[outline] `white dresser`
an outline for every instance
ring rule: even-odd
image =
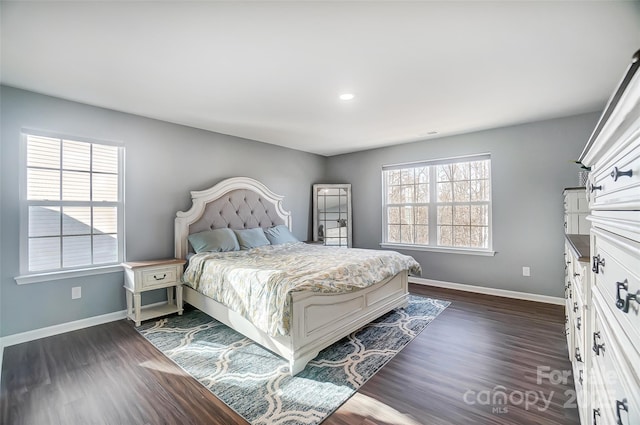
[[[566,323],[565,327],[569,356],[572,361],[574,381],[576,389],[576,398],[581,401],[587,398],[589,373],[588,339],[589,323],[588,316],[591,303],[590,296],[590,256],[589,241],[590,222],[586,220],[589,210],[585,187],[566,188],[563,192],[564,204],[565,251],[564,257],[565,265],[565,273]],[[579,403],[580,417],[588,415],[586,402]]]
[[[577,297],[575,290],[571,295],[578,308],[571,319],[575,322],[578,313],[582,315],[580,332],[574,332],[569,349],[574,368],[580,415],[582,424],[612,424],[627,425],[640,424],[640,93],[639,50],[610,101],[579,160],[586,166],[591,167],[586,192],[589,207],[590,237],[590,253],[589,264],[584,271],[588,276],[582,283],[581,295]],[[575,288],[576,282],[571,280],[576,268],[569,270],[566,279]]]

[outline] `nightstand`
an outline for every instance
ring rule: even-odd
[[[183,311],[181,278],[185,261],[177,259],[169,259],[165,260],[159,260],[122,263],[125,274],[125,280],[124,287],[126,291],[127,316],[134,321],[136,326],[140,326],[141,321],[174,313],[181,315]],[[167,304],[150,307],[141,307],[141,292],[167,288]]]

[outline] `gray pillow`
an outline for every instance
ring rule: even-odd
[[[238,241],[235,234],[231,229],[225,228],[220,228],[201,232],[189,235],[188,239],[196,253],[205,252],[219,252],[236,251],[240,249]]]
[[[273,245],[287,243],[294,243],[299,241],[290,231],[286,225],[278,225],[264,230],[265,235],[269,241]]]
[[[265,235],[263,229],[258,227],[259,228],[246,229],[238,230],[234,230],[240,246],[240,249],[249,249],[271,244]]]

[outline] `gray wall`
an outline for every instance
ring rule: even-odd
[[[353,204],[353,239],[355,247],[378,248],[381,241],[382,227],[381,165],[489,152],[492,159],[493,247],[497,254],[493,257],[403,250],[412,256],[423,266],[423,278],[559,297],[563,297],[563,224],[562,193],[563,187],[576,186],[578,166],[569,162],[578,157],[599,117],[599,113],[588,114],[496,129],[337,156],[328,158],[327,171],[333,183],[351,183]],[[522,266],[531,266],[531,277],[522,277]]]
[[[492,153],[494,249],[499,252],[493,257],[406,251],[422,264],[425,278],[562,297],[562,189],[577,183],[577,167],[568,161],[578,157],[599,116],[595,113],[462,135],[326,158],[302,152],[76,103],[7,87],[1,87],[0,213],[0,337],[125,309],[122,272],[17,286],[13,278],[19,274],[18,247],[19,243],[18,162],[19,132],[24,127],[101,140],[119,141],[125,144],[126,257],[130,260],[165,258],[173,256],[173,220],[176,211],[190,208],[189,191],[206,189],[224,178],[243,175],[258,179],[277,193],[285,195],[284,207],[292,211],[294,234],[301,239],[308,239],[310,226],[311,184],[316,183],[353,183],[354,247],[378,248],[381,240],[381,165],[486,152]],[[162,300],[161,291],[145,295],[143,303]],[[82,299],[71,300],[72,286],[82,286]],[[531,266],[531,278],[521,277],[521,267]]]
[[[125,146],[125,192],[126,257],[129,261],[173,257],[173,221],[176,211],[188,209],[191,205],[189,191],[206,189],[226,177],[246,176],[258,179],[275,192],[285,196],[284,207],[292,212],[293,233],[302,240],[308,239],[312,184],[321,181],[325,170],[326,158],[316,155],[85,105],[3,86],[0,93],[1,123],[1,213],[0,316],[0,337],[125,309],[122,272],[24,285],[17,285],[13,278],[19,274],[18,248],[19,244],[18,159],[21,128],[41,129],[73,136],[122,142]],[[157,291],[142,298],[145,303],[161,300],[165,291]],[[72,286],[82,286],[82,299],[71,300]]]

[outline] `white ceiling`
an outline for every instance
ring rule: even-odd
[[[324,155],[330,155],[537,120],[601,110],[626,68],[634,51],[640,48],[640,1],[569,1],[317,2],[109,1],[105,2],[3,1],[1,13],[1,80],[3,84],[90,104]],[[339,93],[355,92],[354,101],[339,101]]]

